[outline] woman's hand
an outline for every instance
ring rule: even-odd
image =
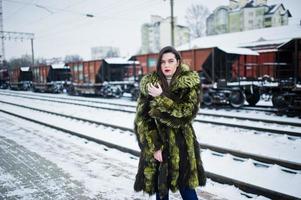
[[[157,83],[154,85],[151,83],[149,83],[148,86],[148,91],[149,95],[153,96],[154,97],[161,95],[162,93],[163,92],[161,87],[159,83]]]
[[[154,153],[154,157],[157,161],[162,162],[163,162],[162,154],[162,150],[161,149],[159,150]]]

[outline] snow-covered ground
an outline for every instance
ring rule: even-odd
[[[53,100],[54,98],[59,101],[82,104],[83,105],[88,105],[106,107],[111,108],[113,107],[118,109],[122,109],[126,110],[135,111],[136,101],[131,101],[127,98],[115,99],[91,98],[84,97],[78,96],[71,96],[64,94],[48,94],[40,93],[26,92],[18,91],[0,90],[0,94],[10,94],[22,96],[27,97],[31,97],[33,96],[47,100]],[[198,113],[211,114],[219,114],[227,116],[235,117],[247,117],[251,119],[266,119],[278,121],[287,122],[292,122],[297,123],[301,125],[301,119],[297,117],[288,117],[278,116],[274,114],[270,113],[265,113],[260,111],[252,110],[225,110],[219,109],[219,110],[203,108]],[[256,104],[261,105],[267,105],[272,106],[270,101],[261,100]],[[107,105],[112,104],[122,104],[122,106],[119,106]],[[129,105],[127,106],[123,106],[124,105]]]
[[[289,137],[285,135],[281,135],[261,133],[254,134],[256,131],[244,130],[228,127],[216,126],[208,124],[194,123],[197,134],[198,140],[202,143],[248,152],[295,162],[301,163],[300,155],[301,151],[301,139],[298,137]],[[298,190],[298,186],[301,185],[301,172],[292,170],[295,174],[291,174],[281,171],[282,167],[277,166],[263,167],[262,168],[254,167],[254,162],[250,160],[246,160],[242,163],[233,161],[233,156],[227,155],[213,156],[217,154],[207,150],[202,152],[202,156],[205,166],[205,170],[227,176],[281,192],[301,197],[301,193]],[[132,128],[133,124],[134,114],[106,110],[100,109],[96,109],[79,106],[47,102],[7,96],[1,95],[1,101],[13,102],[24,105],[60,113],[108,123],[113,123],[117,125]],[[1,107],[13,112],[43,120],[63,127],[72,130],[118,144],[123,141],[122,145],[126,147],[139,150],[134,136],[131,132],[124,132],[90,124],[77,121],[68,120],[54,116],[53,117],[39,112],[30,111],[23,108],[16,108],[7,104],[0,103]],[[222,186],[218,186],[210,181],[204,190],[224,197],[230,199],[241,199],[241,196],[225,196],[223,189],[225,187],[230,190],[229,194],[237,194],[232,187]],[[101,101],[129,103],[128,100],[121,99],[117,101],[111,100],[103,100]],[[29,123],[23,122],[21,127]],[[122,197],[117,199],[127,199]],[[131,102],[132,106],[136,103]],[[136,166],[137,162],[132,165]]]
[[[10,140],[25,148],[28,154],[38,154],[34,157],[40,157],[52,163],[68,177],[69,175],[72,182],[78,182],[83,186],[81,199],[112,199],[116,200],[133,199],[154,199],[154,195],[150,197],[142,193],[137,193],[133,191],[133,183],[139,159],[133,156],[83,139],[58,131],[29,122],[0,112],[0,151],[7,151],[1,143],[4,137],[6,142]],[[11,190],[0,194],[0,199],[24,199],[28,200],[45,199],[53,199],[54,195],[58,199],[78,199],[77,196],[68,197],[67,185],[57,185],[64,180],[54,181],[58,184],[49,184],[49,180],[45,181],[41,175],[38,181],[44,183],[42,186],[47,188],[47,194],[43,193],[37,199],[36,195],[38,189],[43,190],[34,184],[27,184],[21,185],[20,180],[11,173],[2,169],[3,165],[0,165],[0,188],[12,188]],[[205,199],[248,199],[235,187],[216,183],[209,180],[205,188],[197,189],[198,197]],[[171,199],[180,199],[179,193],[171,194]],[[253,195],[253,199],[262,200],[267,198]],[[35,159],[34,165],[40,165],[39,159]],[[71,187],[77,189],[73,183]],[[105,128],[101,127],[100,131]]]
[[[198,139],[200,143],[213,145],[227,148],[244,152],[251,152],[251,153],[279,159],[293,161],[291,162],[301,163],[301,157],[299,156],[301,153],[301,138],[297,137],[288,137],[287,135],[271,134],[249,130],[243,130],[243,129],[227,127],[195,122],[194,125]],[[97,109],[65,104],[55,103],[47,101],[34,100],[23,98],[18,98],[10,96],[4,96],[0,95],[2,100],[5,101],[18,104],[37,108],[67,115],[79,117],[86,119],[113,124],[133,129],[134,113],[127,113],[102,109]],[[130,143],[137,143],[128,141],[129,147],[131,148],[136,147]],[[251,121],[246,121],[249,125],[253,125]],[[285,130],[285,125],[280,127]],[[280,125],[275,125],[278,129]],[[295,129],[290,127],[290,130]],[[103,104],[103,106],[109,106],[104,104]],[[58,122],[52,122],[57,124]],[[106,139],[110,140],[110,137]]]

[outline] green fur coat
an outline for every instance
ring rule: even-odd
[[[138,100],[137,109],[134,125],[135,125],[135,131],[141,152],[138,169],[134,186],[135,191],[143,191],[151,195],[159,191],[161,197],[165,196],[169,189],[174,192],[181,188],[187,187],[192,188],[205,185],[206,179],[200,156],[200,148],[196,138],[194,130],[192,126],[192,121],[198,112],[200,100],[199,98],[200,92],[200,81],[197,73],[189,70],[188,68],[182,65],[182,71],[170,85],[168,91],[157,97],[151,97],[147,91],[147,84],[159,82],[158,75],[154,72],[143,77],[140,83],[140,95]],[[162,150],[163,162],[161,163],[155,160],[153,154],[160,149]]]

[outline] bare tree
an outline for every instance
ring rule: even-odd
[[[78,55],[66,55],[64,61],[65,63],[72,62],[82,61],[83,59]]]
[[[45,58],[37,58],[35,61],[35,65],[38,65],[36,66],[43,64],[47,64],[47,59]]]
[[[119,57],[119,49],[111,47],[107,52],[105,57],[107,58],[110,57]]]
[[[209,11],[207,7],[206,7],[201,4],[192,4],[188,9],[187,7],[185,18],[189,28],[190,28],[191,32],[192,38],[197,38],[202,36],[205,34],[206,24],[206,19],[209,15]]]
[[[9,68],[25,67],[31,66],[32,63],[31,56],[27,55],[23,55],[19,58],[11,58],[9,62],[8,63]]]

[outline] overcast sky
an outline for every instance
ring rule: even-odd
[[[135,54],[139,49],[141,45],[141,26],[143,23],[150,22],[150,17],[153,13],[167,18],[170,14],[170,0],[53,0],[49,1],[43,0],[2,0],[3,8],[3,23],[4,31],[28,32],[35,34],[34,44],[35,58],[41,57],[45,58],[62,57],[66,55],[77,54],[86,60],[91,58],[91,47],[100,46],[113,46],[119,48],[122,56],[130,56]],[[175,0],[174,14],[181,25],[186,25],[184,16],[187,8],[193,3],[197,3],[202,4],[212,11],[218,6],[223,5],[228,5],[229,0]],[[5,40],[5,56],[7,60],[13,57],[19,57],[25,54],[31,54],[31,46],[29,40],[19,41],[21,40]],[[301,7],[300,0],[268,0],[268,4],[283,3],[286,8],[288,8],[293,16],[290,23],[299,23],[301,16]],[[93,14],[93,18],[86,17],[85,14]]]

